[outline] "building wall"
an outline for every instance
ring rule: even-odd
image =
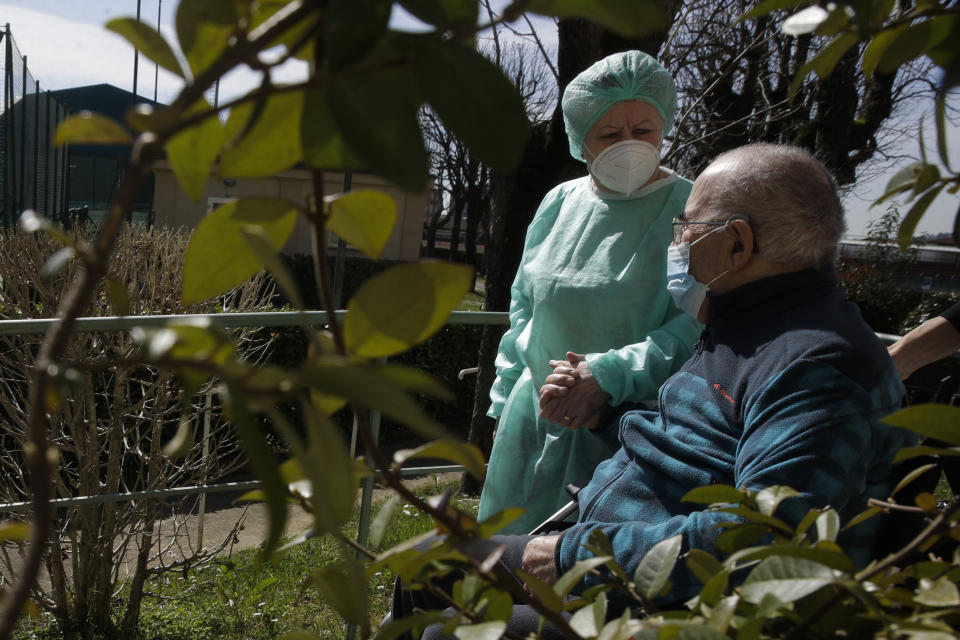
[[[238,179],[229,185],[212,173],[200,202],[191,201],[179,186],[168,162],[164,160],[155,163],[154,224],[194,228],[207,213],[209,198],[238,198],[250,196],[280,197],[295,202],[304,203],[312,192],[312,176],[309,170],[292,169],[268,178]],[[399,260],[415,260],[419,257],[420,243],[429,187],[421,194],[406,193],[390,183],[370,174],[352,174],[352,190],[374,189],[390,195],[397,204],[397,219],[395,228],[381,255],[382,259]],[[300,218],[283,250],[287,254],[312,253],[311,231],[304,219]],[[328,195],[343,191],[343,173],[324,172],[324,192]],[[328,242],[335,245],[336,237],[328,232]]]

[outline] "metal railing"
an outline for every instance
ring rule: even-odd
[[[160,328],[172,321],[183,322],[209,321],[223,328],[325,326],[329,317],[325,311],[305,311],[301,312],[269,312],[103,317],[81,318],[76,320],[74,333],[128,331],[136,327]],[[179,487],[133,492],[72,497],[51,500],[52,507],[61,508],[87,504],[131,501],[223,492],[248,491],[261,487],[259,481],[248,481]],[[42,319],[0,320],[0,336],[33,335],[45,333],[54,325],[56,319]],[[509,321],[507,312],[460,312],[452,312],[446,323],[450,325],[506,325]],[[366,542],[372,505],[373,478],[365,478],[362,485],[358,535],[357,539],[362,545]],[[458,464],[405,468],[402,475],[423,475],[463,470]],[[29,502],[0,503],[0,513],[27,511],[33,505]],[[379,437],[380,413],[373,410],[369,416],[375,440]],[[346,310],[337,310],[338,321],[344,318]],[[354,424],[351,442],[355,442],[357,425]],[[199,515],[202,519],[204,514],[202,509]]]

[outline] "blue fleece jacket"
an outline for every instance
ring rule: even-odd
[[[663,385],[659,394],[659,412],[631,411],[605,430],[608,437],[619,437],[620,450],[597,468],[591,482],[580,492],[580,521],[562,535],[556,557],[561,574],[592,554],[582,545],[593,530],[600,529],[611,539],[617,560],[631,576],[642,557],[659,541],[681,533],[684,550],[700,549],[715,553],[716,525],[734,516],[706,511],[699,505],[681,502],[682,496],[694,488],[715,483],[758,489],[773,485],[789,485],[803,494],[783,502],[777,515],[795,524],[811,507],[832,505],[845,520],[862,510],[868,498],[888,496],[891,461],[898,448],[914,441],[909,434],[878,422],[899,407],[904,390],[886,350],[862,320],[858,308],[844,298],[831,270],[804,270],[756,281],[724,294],[709,296],[710,318],[692,359]],[[856,562],[866,562],[874,532],[867,522],[840,541]],[[680,562],[671,577],[673,587],[669,601],[693,596],[701,586]],[[598,577],[588,576],[578,590],[595,584]]]

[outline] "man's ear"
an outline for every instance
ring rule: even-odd
[[[752,229],[749,223],[744,220],[734,220],[730,222],[729,229],[736,237],[731,249],[728,269],[733,272],[739,271],[748,265],[752,260],[755,254],[753,250],[754,245],[754,237]]]

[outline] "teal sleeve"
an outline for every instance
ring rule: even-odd
[[[702,324],[688,314],[677,309],[671,304],[672,311],[664,325],[649,333],[645,341],[610,350],[604,353],[588,354],[586,359],[591,371],[600,387],[611,395],[610,405],[615,406],[625,402],[641,402],[656,398],[660,386],[692,356],[693,348],[703,328]]]
[[[527,295],[523,277],[523,265],[531,259],[531,254],[544,239],[555,221],[563,201],[563,184],[552,190],[545,196],[527,230],[521,262],[511,288],[511,300],[509,313],[510,327],[501,339],[495,361],[497,376],[490,391],[491,404],[487,412],[488,416],[494,418],[499,417],[513,388],[526,366],[517,347],[517,340],[523,333],[533,314],[532,304]]]

